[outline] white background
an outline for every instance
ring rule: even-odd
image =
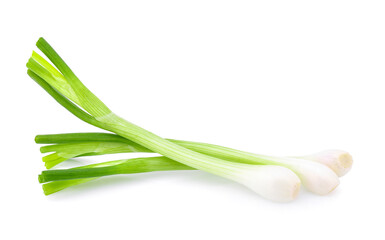
[[[0,217],[3,221],[0,239],[185,239],[352,239],[384,239],[383,218],[385,211],[384,175],[385,97],[384,91],[385,69],[385,1],[324,0],[256,1],[171,0],[153,1],[2,1],[0,5],[1,127],[1,194]],[[332,148],[344,149],[352,154],[355,162],[352,171],[342,179],[339,187],[328,196],[316,196],[303,190],[295,202],[283,204],[267,201],[236,183],[202,172],[170,172],[110,177],[69,189],[47,197],[43,193],[36,177],[43,168],[39,148],[33,141],[35,134],[99,131],[74,117],[52,99],[27,76],[25,64],[41,35],[51,43],[88,87],[119,115],[164,137],[209,142],[254,152],[275,155],[300,155]],[[102,160],[129,157],[134,155],[112,155],[104,158],[89,158],[73,161],[71,166]]]

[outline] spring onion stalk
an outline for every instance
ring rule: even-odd
[[[93,180],[96,178],[110,175],[140,173],[158,171],[191,170],[194,169],[188,166],[164,157],[150,157],[146,158],[137,158],[133,159],[112,161],[104,163],[85,166],[70,169],[48,170],[42,172],[39,176],[40,183],[48,183],[43,185],[43,189],[46,195],[59,191],[67,187]],[[254,166],[259,170],[252,173],[258,187],[255,188],[258,194],[268,199],[283,202],[292,200],[299,192],[299,185],[296,179],[298,178],[285,168],[277,166],[265,165]],[[295,181],[297,185],[296,192],[291,192],[291,185]]]
[[[40,149],[42,153],[56,152],[43,157],[43,161],[48,169],[68,159],[81,156],[85,156],[100,155],[118,153],[143,152],[152,152],[152,151],[115,134],[103,133],[70,133],[66,134],[61,134],[39,135],[35,136],[35,142],[42,144],[55,144],[41,147]],[[318,162],[327,166],[335,172],[340,177],[346,174],[351,169],[353,160],[350,154],[341,150],[326,150],[324,151],[309,155],[294,157],[288,157],[291,159],[296,158]],[[217,145],[196,142],[167,139],[168,140],[189,149],[194,146],[193,150],[199,152],[216,157],[215,151],[213,152],[207,152],[205,146],[208,146],[212,149],[218,149]],[[240,154],[238,157],[231,157],[232,152],[240,150],[231,149],[230,158],[226,157],[225,159],[229,159],[232,161],[245,163],[244,156]],[[266,156],[258,155],[261,158],[266,158]],[[246,159],[246,163],[249,163]]]
[[[88,182],[96,179],[99,177],[89,178],[72,177],[72,179],[68,180],[53,181],[46,183],[42,185],[43,189],[45,195],[49,195],[57,192],[67,188],[73,186]],[[115,160],[117,161],[112,161],[94,164],[68,169],[68,170],[75,169],[79,170],[80,169],[98,168],[103,167],[109,167],[121,164],[124,164],[125,160]],[[43,173],[39,176],[39,182],[41,182],[45,181],[44,177],[41,176]]]
[[[49,175],[55,175],[52,170],[48,171],[43,171],[39,176],[39,182],[44,183],[42,186],[45,195],[49,195],[57,192],[72,186],[88,182],[97,179],[98,177],[85,178],[81,176],[76,176],[76,174],[71,173],[72,170],[77,170],[95,168],[100,168],[111,167],[120,165],[121,166],[128,163],[128,167],[132,169],[136,164],[134,159],[127,160],[119,160],[104,162],[102,163],[92,164],[84,166],[67,169],[64,171],[70,171],[66,173],[72,176],[66,178],[70,180],[61,180],[51,181],[46,183],[50,177]],[[185,167],[187,171],[189,167],[185,165],[181,165],[179,168],[177,167],[178,163],[175,162],[174,170],[179,169],[177,170],[184,170],[183,167]],[[152,171],[160,171],[160,168],[156,169],[152,167]],[[57,171],[58,175],[66,175],[62,173],[64,172]],[[103,176],[112,175],[111,173],[107,174],[108,170]],[[149,173],[151,166],[148,166],[147,169]],[[147,161],[147,165],[152,162],[154,161]],[[129,161],[134,160],[130,165]],[[142,168],[144,166],[138,166]]]
[[[157,153],[188,166],[214,174],[234,181],[244,185],[257,193],[266,192],[260,188],[268,187],[261,182],[260,174],[265,174],[275,179],[278,183],[285,182],[287,189],[276,195],[276,190],[272,189],[265,197],[278,201],[289,201],[294,199],[298,192],[300,185],[300,181],[296,174],[286,168],[278,166],[270,166],[262,171],[260,166],[232,162],[202,154],[188,149],[160,137],[136,125],[131,123],[116,115],[80,81],[77,77],[51,46],[41,37],[36,45],[44,54],[56,67],[54,67],[46,60],[34,51],[27,64],[28,71],[28,75],[34,80],[58,102],[77,117],[90,124],[115,133]],[[336,176],[337,181],[328,192],[335,188],[338,184],[338,179]]]
[[[114,134],[100,133],[75,133],[72,134],[37,135],[35,139],[37,143],[64,143],[81,144],[91,140],[109,143],[127,142],[126,146],[134,147],[131,152],[151,152],[149,150],[135,145],[136,144]],[[316,161],[325,164],[334,170],[338,176],[344,176],[351,167],[352,163],[352,159],[349,153],[339,150],[327,150],[325,151],[305,156],[295,157],[298,158],[302,158],[306,160]],[[46,195],[49,195],[70,187],[94,180],[95,178],[80,178],[75,176],[74,179],[66,180],[54,181],[43,184],[43,190]],[[130,152],[132,150],[125,151],[130,148],[122,148],[113,152],[99,149],[96,151],[90,151],[91,149],[83,148],[82,154],[78,156],[88,156],[104,154]],[[114,161],[103,163],[93,164],[85,166],[79,167],[77,169],[104,167],[127,162],[125,161],[131,161],[131,159],[123,161]],[[70,149],[73,147],[62,145],[60,145],[60,151]],[[48,147],[58,147],[59,145],[43,146],[41,149],[45,148],[49,151]],[[53,149],[52,149],[54,151],[58,151]]]
[[[234,162],[250,164],[259,164],[278,165],[286,167],[295,172],[300,178],[305,187],[312,192],[323,195],[333,190],[333,186],[337,186],[338,182],[336,175],[327,167],[321,164],[306,160],[293,158],[281,158],[255,154],[225,147],[211,144],[168,139],[170,141],[179,145],[200,153]],[[74,155],[82,156],[87,155],[96,155],[112,153],[135,152],[140,146],[114,134],[102,133],[72,133],[68,134],[39,135],[34,139],[38,143],[59,143],[54,145],[44,146],[40,149],[42,153],[55,152],[42,158],[48,168],[58,162],[52,161],[48,161],[52,158],[61,158],[62,161],[65,155],[75,157]],[[116,144],[110,149],[107,147],[112,143]],[[143,148],[144,152],[151,152]]]
[[[45,183],[53,181],[57,181],[77,179],[86,178],[93,178],[112,175],[121,174],[143,173],[147,172],[160,171],[185,170],[192,170],[194,169],[188,166],[172,160],[165,157],[147,157],[142,158],[138,158],[105,162],[98,164],[91,165],[68,169],[46,170],[42,172],[39,176],[39,183]]]

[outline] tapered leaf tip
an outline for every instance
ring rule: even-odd
[[[29,58],[26,64],[27,68],[30,68],[28,67],[29,63],[29,62],[35,53],[35,51],[32,51],[31,57]]]
[[[28,60],[28,63],[27,61],[26,65],[28,69],[29,71],[30,69],[30,67],[31,69],[36,62],[31,56]]]
[[[32,58],[40,57],[40,56],[37,52],[33,50],[31,55],[31,59]]]
[[[28,67],[28,73],[30,71],[29,66],[30,68],[30,64],[31,58],[29,58],[26,64],[27,69]]]
[[[36,46],[48,44],[48,42],[42,37],[40,37],[36,43]]]
[[[58,191],[61,191],[59,190],[53,191],[48,185],[50,184],[43,184],[42,187],[44,194],[47,196]]]
[[[44,183],[45,181],[43,174],[39,174],[38,177],[39,184],[40,183]]]

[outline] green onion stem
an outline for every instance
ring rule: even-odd
[[[39,176],[39,181],[43,183],[43,190],[45,195],[49,195],[70,187],[91,181],[103,176],[119,174],[136,173],[145,172],[160,171],[183,170],[193,170],[192,168],[164,157],[152,157],[150,158],[142,158],[112,161],[94,164],[68,169],[43,171]]]
[[[42,172],[39,176],[39,182],[44,183],[52,181],[57,181],[74,179],[85,178],[92,178],[120,174],[125,174],[140,173],[156,171],[186,170],[193,170],[193,168],[189,167],[178,162],[172,160],[165,157],[149,157],[147,158],[139,158],[124,160],[113,161],[105,163],[93,165],[86,167],[68,169],[48,170]]]

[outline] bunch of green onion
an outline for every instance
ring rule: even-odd
[[[49,169],[69,159],[84,156],[137,152],[142,153],[159,153],[158,157],[146,157],[111,161],[67,169],[53,169],[43,171],[39,176],[39,182],[43,184],[44,193],[48,195],[72,186],[105,176],[120,174],[128,174],[158,171],[191,170],[202,170],[237,182],[247,187],[261,196],[274,201],[286,202],[295,199],[299,192],[301,184],[309,191],[321,195],[327,194],[335,189],[339,184],[339,178],[348,172],[352,165],[352,158],[347,152],[336,150],[329,150],[310,155],[293,157],[275,157],[251,153],[212,144],[169,139],[165,139],[125,120],[114,113],[81,82],[57,53],[44,39],[40,38],[36,45],[50,61],[50,62],[34,51],[27,64],[29,76],[35,81],[60,104],[78,118],[88,123],[112,133],[75,133],[44,135],[36,135],[35,142],[41,144],[50,144],[41,147],[41,153],[51,153],[43,157],[46,168]]]

